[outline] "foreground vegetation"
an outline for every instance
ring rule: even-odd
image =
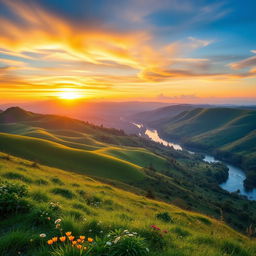
[[[1,154],[0,167],[1,180],[0,191],[1,195],[0,206],[1,215],[0,230],[0,256],[20,255],[27,256],[60,256],[93,255],[97,256],[110,255],[131,255],[138,256],[142,255],[183,256],[191,255],[198,256],[221,256],[225,255],[240,256],[251,256],[256,254],[255,240],[244,236],[231,229],[222,222],[196,213],[183,210],[175,206],[136,195],[99,182],[86,176],[40,165],[29,161],[4,154]]]

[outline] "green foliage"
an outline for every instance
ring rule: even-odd
[[[149,251],[147,247],[144,239],[138,236],[136,237],[132,237],[126,236],[122,238],[116,243],[115,242],[111,248],[111,255],[116,256],[144,256],[149,254]]]
[[[156,218],[165,222],[172,222],[172,219],[168,212],[164,212],[156,214]]]
[[[221,250],[225,255],[236,256],[249,256],[249,253],[240,245],[239,244],[232,241],[227,240],[227,241],[222,242],[221,246]]]
[[[51,190],[51,194],[52,193],[56,195],[59,195],[65,198],[70,199],[71,199],[75,196],[73,192],[72,193],[69,189],[59,188],[55,188]]]
[[[28,203],[22,198],[27,195],[28,191],[26,186],[14,183],[12,183],[5,181],[0,181],[0,215],[3,217],[12,214],[28,211],[29,207]]]
[[[0,237],[0,256],[13,256],[18,254],[19,251],[20,253],[20,254],[27,249],[30,245],[30,243],[31,233],[27,232],[23,230],[17,230],[8,233],[5,235]]]
[[[175,233],[179,236],[182,237],[186,237],[192,234],[189,233],[191,232],[189,232],[183,228],[180,227],[176,227],[172,229],[171,228],[171,232]]]
[[[32,183],[32,180],[29,178],[21,174],[14,172],[7,172],[2,175],[5,178],[14,180],[18,180],[22,181],[26,183]]]
[[[42,190],[36,190],[38,191],[33,191],[30,195],[33,200],[39,202],[48,202],[50,199],[45,192],[40,191]]]

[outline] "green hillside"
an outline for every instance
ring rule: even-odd
[[[221,189],[218,184],[222,182],[227,178],[228,172],[227,168],[221,164],[210,164],[203,161],[200,154],[192,155],[185,151],[177,151],[137,136],[128,136],[123,131],[97,126],[78,120],[59,116],[35,114],[18,108],[11,108],[0,114],[0,151],[30,160],[36,164],[41,164],[88,176],[120,188],[128,190],[176,205],[185,209],[203,213],[217,219],[221,218],[232,227],[244,233],[247,228],[256,221],[256,202],[249,203],[246,199],[236,194],[231,194]]]
[[[5,152],[36,161],[39,163],[43,163],[47,165],[75,171],[89,175],[102,177],[124,181],[137,181],[143,178],[144,175],[140,167],[126,161],[100,153],[72,148],[46,140],[2,133],[0,133],[0,150]]]
[[[183,112],[174,117],[151,122],[150,125],[158,129],[161,135],[170,139],[177,139],[185,145],[199,149],[210,151],[220,157],[228,160],[243,167],[249,172],[254,172],[256,169],[256,135],[255,131],[256,127],[256,111],[252,110],[233,108],[199,108]]]
[[[222,222],[197,213],[183,210],[175,206],[146,198],[99,182],[83,175],[41,165],[35,165],[29,161],[0,153],[0,188],[5,188],[4,190],[0,189],[0,210],[1,214],[0,231],[0,256],[12,256],[16,255],[31,256],[81,255],[79,250],[75,247],[69,247],[70,241],[63,243],[59,241],[48,246],[47,241],[54,237],[65,236],[66,231],[72,232],[76,239],[82,235],[94,239],[92,243],[85,242],[87,248],[81,254],[99,256],[105,255],[164,256],[254,256],[256,252],[255,239],[246,237],[228,227]],[[4,200],[8,196],[9,201]],[[56,226],[55,220],[59,220]],[[68,248],[73,252],[67,252]],[[25,188],[20,186],[25,184]],[[20,193],[17,197],[15,193]]]

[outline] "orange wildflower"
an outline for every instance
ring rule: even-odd
[[[67,237],[63,236],[58,239],[62,242],[65,242],[66,238]]]
[[[81,249],[82,247],[82,245],[77,245],[77,249]]]
[[[75,237],[74,236],[70,236],[67,238],[71,241],[73,241]]]
[[[71,236],[72,232],[66,232],[66,234],[65,232],[66,236]]]
[[[91,242],[89,243],[93,242],[93,239],[89,237],[88,240],[88,242]]]
[[[77,243],[77,241],[72,241],[72,245],[76,245]]]
[[[48,245],[52,245],[53,244],[53,240],[49,240],[47,241]]]
[[[83,241],[81,239],[77,239],[77,242],[80,243]]]
[[[58,238],[59,237],[53,237],[52,240],[53,242],[57,242]]]
[[[82,240],[86,239],[85,238],[85,236],[80,236],[79,238]]]

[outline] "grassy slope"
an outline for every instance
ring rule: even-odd
[[[256,248],[255,241],[247,238],[218,221],[199,214],[182,210],[172,205],[148,199],[95,181],[85,176],[74,173],[42,166],[33,169],[29,161],[13,157],[9,160],[4,160],[0,152],[0,172],[1,178],[25,184],[29,187],[29,200],[32,207],[47,207],[50,202],[59,202],[61,206],[60,214],[64,231],[73,231],[74,235],[82,234],[93,236],[100,235],[99,230],[103,231],[103,235],[109,230],[116,228],[129,229],[142,235],[151,233],[150,225],[156,225],[169,232],[163,237],[168,246],[165,251],[158,250],[154,251],[158,244],[150,244],[150,255],[167,256],[224,256],[252,256],[256,254]],[[37,225],[33,223],[33,209],[31,213],[8,217],[0,222],[0,256],[11,256],[17,254],[5,253],[12,251],[21,251],[23,255],[32,256],[41,256],[38,247],[40,243],[36,242],[30,242],[31,237],[37,242],[39,234],[44,232],[49,236],[55,234],[54,228],[47,225]],[[168,211],[174,221],[168,224],[155,218],[156,213]],[[73,195],[69,198],[65,197],[65,193],[61,194],[53,192],[56,188],[64,189]],[[101,202],[97,207],[87,203],[89,199],[95,198]],[[85,216],[87,221],[82,221]],[[93,224],[96,220],[97,225]]]
[[[78,149],[71,148],[66,146],[42,139],[26,137],[24,136],[0,133],[0,147],[2,151],[9,153],[51,166],[75,171],[89,175],[103,177],[125,181],[137,181],[143,178],[144,175],[139,166],[104,154]]]
[[[180,138],[185,143],[192,145],[199,146],[203,148],[227,152],[231,152],[238,157],[242,157],[244,163],[256,158],[255,142],[256,138],[255,128],[256,126],[256,111],[252,110],[235,109],[225,108],[215,108],[211,109],[197,109],[179,114],[179,115],[172,119],[163,121],[160,124],[156,124],[165,136]],[[249,170],[251,166],[247,166]]]
[[[90,175],[115,179],[135,182],[145,177],[140,168],[150,166],[148,165],[166,167],[166,160],[158,156],[143,148],[139,148],[111,145],[113,143],[119,145],[125,145],[131,138],[127,136],[119,136],[118,130],[116,135],[110,130],[90,125],[81,121],[60,116],[42,115],[31,113],[19,108],[13,107],[0,114],[0,132],[3,132],[0,144],[1,149],[9,153],[28,158],[51,166],[83,172]],[[22,137],[8,135],[3,133],[22,135]],[[54,153],[47,154],[52,151]]]

